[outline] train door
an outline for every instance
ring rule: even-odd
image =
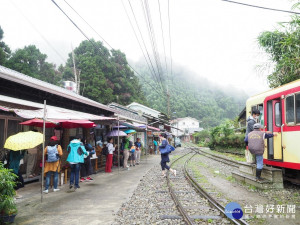
[[[281,103],[280,99],[277,99],[273,100],[269,100],[267,103],[267,130],[277,134],[277,136],[272,137],[274,138],[267,139],[267,143],[268,157],[269,160],[277,160],[282,161],[282,154],[281,135],[282,115],[282,110]]]

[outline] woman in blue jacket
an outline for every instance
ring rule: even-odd
[[[89,155],[81,141],[81,139],[80,137],[76,137],[75,139],[70,142],[67,149],[69,153],[67,160],[69,163],[71,168],[70,183],[70,190],[72,190],[74,186],[74,192],[77,188],[80,188],[79,183],[79,179],[80,163],[84,163],[84,155]],[[75,179],[75,187],[74,184],[74,177]]]
[[[166,176],[165,171],[165,169],[170,170],[176,177],[176,170],[171,169],[167,164],[167,162],[170,162],[169,157],[169,153],[176,148],[172,147],[174,146],[169,145],[169,144],[166,138],[167,138],[166,134],[164,137],[161,137],[161,143],[162,143],[159,147],[161,154],[161,160],[162,174],[164,178]]]

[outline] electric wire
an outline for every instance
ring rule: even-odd
[[[170,73],[172,85],[174,88],[174,82],[173,67],[172,50],[172,43],[171,39],[172,41],[171,34],[171,27],[170,10],[170,4],[169,0],[168,1],[168,14],[169,30],[169,43],[170,59]],[[173,106],[172,102],[171,99],[172,101],[171,94],[173,92],[168,92],[170,100],[170,105]]]
[[[95,45],[91,40],[79,27],[64,11],[55,1],[56,0],[51,0],[54,5],[66,16],[69,20],[82,34],[93,46],[96,49],[100,50],[100,48]],[[135,73],[139,75],[139,77],[142,77],[146,82],[146,79],[140,74],[128,63],[128,65]],[[118,71],[115,65],[111,64],[113,63],[108,60],[108,59],[104,57],[104,59],[108,62]],[[149,83],[145,83],[152,87],[154,91],[156,91],[159,95],[160,93]],[[102,55],[101,51],[100,52]]]
[[[154,80],[158,85],[161,89],[163,92],[162,84],[160,83],[157,75],[151,60],[148,50],[146,45],[141,31],[138,23],[132,6],[129,0],[128,0],[131,10],[132,13],[134,17],[135,21],[136,24],[140,34],[145,50],[146,51],[149,62],[150,62],[153,73],[152,76],[154,79]],[[136,38],[142,51],[149,68],[150,68],[146,57],[145,56],[144,52],[137,35],[135,31],[134,27],[129,16],[125,6],[123,0],[121,0],[122,2],[123,7],[129,21]]]
[[[154,31],[152,22],[150,10],[149,6],[148,1],[145,0],[145,4],[143,4],[143,9],[144,15],[148,29],[148,32],[153,53],[156,64],[158,71],[159,78],[161,83],[164,83],[161,81],[163,81],[161,73],[162,69],[159,56],[157,52],[157,48]],[[163,88],[165,88],[164,85]]]
[[[78,15],[91,29],[105,42],[111,49],[115,49],[99,34],[83,17],[69,4],[66,0],[63,1]]]
[[[171,28],[170,13],[170,9],[169,0],[168,1],[168,14],[169,30],[169,43],[170,59],[170,70],[171,70],[170,74],[172,78],[172,84],[174,84],[173,68],[172,52],[171,32]]]
[[[300,15],[300,12],[297,12],[285,10],[277,9],[266,7],[265,7],[254,5],[244,3],[228,0],[221,0],[229,3],[237,4],[245,6],[257,8],[262,9],[281,12],[287,13]]]
[[[160,21],[162,34],[162,38],[164,51],[166,70],[167,75],[168,73],[168,68],[166,56],[165,40],[163,39],[165,39],[164,36],[163,28],[162,17],[161,15],[163,14],[161,12],[160,1],[158,0],[159,11],[160,17]]]
[[[65,58],[54,48],[54,47],[47,39],[38,29],[29,19],[17,5],[12,1],[10,1],[11,3],[20,13],[27,21],[32,27],[41,37],[46,43],[59,57],[65,64],[66,62]]]

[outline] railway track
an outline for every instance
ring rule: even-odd
[[[247,222],[243,220],[230,219],[226,217],[225,213],[225,209],[223,205],[216,200],[209,192],[205,191],[194,177],[191,170],[188,167],[190,162],[196,154],[195,150],[189,148],[185,148],[185,152],[179,157],[172,162],[171,167],[172,168],[177,170],[177,177],[171,176],[168,172],[167,177],[167,183],[169,190],[171,196],[182,218],[186,224],[201,224],[205,221],[209,220],[214,221],[219,221],[215,224],[226,224],[231,222],[233,224],[247,224]],[[194,199],[186,199],[186,194],[187,194]],[[203,215],[198,215],[200,211]]]
[[[208,152],[207,152],[203,150],[199,147],[195,147],[188,144],[187,145],[188,149],[189,148],[196,153],[202,155],[206,157],[214,160],[228,165],[234,167],[238,168],[239,166],[244,165],[244,162],[241,162],[224,157],[217,154],[212,153]]]

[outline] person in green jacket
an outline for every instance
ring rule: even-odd
[[[71,191],[74,187],[74,191],[78,188],[80,188],[79,183],[79,179],[80,163],[84,163],[84,155],[88,155],[89,154],[86,150],[84,146],[81,141],[81,139],[80,137],[76,137],[76,138],[72,140],[68,146],[67,151],[68,149],[69,154],[67,158],[67,162],[69,162],[71,169],[70,181],[70,185],[69,187]],[[74,177],[75,179],[75,187],[74,184]]]
[[[125,139],[122,140],[125,141],[124,146],[124,153],[123,151],[124,162],[123,164],[125,169],[129,170],[129,166],[127,165],[129,156],[130,146],[129,147],[130,143],[130,136],[132,135],[128,134],[126,138],[125,136]]]

